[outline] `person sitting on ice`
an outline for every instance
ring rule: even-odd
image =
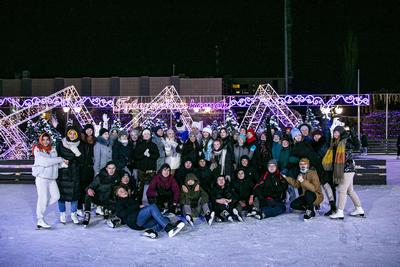
[[[231,186],[228,184],[224,175],[219,175],[216,180],[216,183],[212,189],[211,195],[213,207],[217,217],[217,221],[221,221],[226,222],[226,221],[233,222],[234,220],[243,221],[243,219],[236,208],[237,202],[237,197]]]
[[[234,162],[234,158],[232,153],[228,148],[224,148],[222,147],[222,143],[220,139],[218,139],[213,142],[213,150],[211,158],[211,163],[210,168],[213,173],[215,177],[221,175],[225,176],[228,181],[230,181],[234,174],[233,164]]]
[[[310,169],[310,161],[306,158],[302,158],[299,163],[300,173],[297,177],[297,180],[291,177],[283,176],[287,181],[288,183],[297,188],[302,188],[302,195],[293,201],[292,201],[290,205],[292,209],[297,210],[305,210],[304,221],[306,221],[315,217],[315,213],[314,208],[322,202],[324,197],[321,191],[320,181],[317,173],[314,169]]]
[[[165,138],[165,153],[166,157],[165,159],[165,163],[169,164],[171,168],[171,174],[174,175],[176,170],[180,167],[182,144],[180,140],[176,138],[175,132],[171,129],[169,129]]]
[[[103,207],[103,213],[106,220],[113,213],[114,207],[114,202],[112,196],[113,189],[120,181],[120,177],[116,169],[116,165],[113,161],[109,161],[106,165],[94,179],[92,183],[88,186],[86,195],[85,200],[85,212],[84,216],[83,225],[86,226],[89,224],[91,216],[90,211],[92,203]]]
[[[252,214],[258,219],[273,217],[277,216],[285,212],[286,208],[285,204],[286,194],[288,183],[285,179],[280,173],[278,169],[278,164],[275,159],[271,159],[268,163],[268,170],[258,184],[254,188],[254,197],[252,194],[251,198],[250,203],[254,203],[254,198],[256,198],[258,202],[259,208],[256,214]]]
[[[194,226],[194,222],[193,217],[197,217],[201,214],[204,215],[208,224],[211,225],[213,221],[215,216],[215,212],[211,212],[208,204],[209,200],[209,197],[207,193],[201,186],[198,179],[195,174],[189,173],[186,177],[184,184],[181,188],[180,202],[182,206],[183,212],[188,223],[192,226]]]
[[[246,175],[245,171],[243,168],[240,168],[236,169],[236,175],[235,179],[233,179],[232,183],[232,187],[236,195],[237,195],[238,203],[236,207],[237,209],[241,214],[246,213],[246,214],[252,211],[253,205],[249,203],[250,197],[252,194],[254,185],[251,179],[247,178]]]
[[[116,216],[120,219],[122,224],[126,224],[130,228],[136,230],[141,230],[146,229],[143,234],[145,236],[154,239],[159,236],[159,232],[163,230],[167,233],[169,237],[172,237],[182,230],[185,224],[181,221],[178,221],[173,225],[168,218],[162,215],[157,205],[153,204],[146,206],[140,205],[140,202],[136,200],[137,198],[133,196],[122,186],[118,186],[115,191],[116,193]],[[110,226],[114,227],[118,225],[113,224]]]
[[[170,212],[176,214],[178,206],[176,205],[179,203],[180,191],[179,187],[175,179],[171,174],[171,169],[169,165],[165,163],[161,167],[156,175],[152,179],[149,185],[147,192],[147,198],[149,203],[154,203],[161,209],[163,213]]]
[[[182,163],[180,167],[178,170],[175,175],[175,178],[180,187],[182,185],[183,185],[187,174],[190,173],[195,173],[196,169],[194,167],[194,163],[192,158],[184,158],[182,161],[183,165]]]

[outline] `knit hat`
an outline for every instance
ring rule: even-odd
[[[254,137],[255,136],[255,132],[254,129],[250,128],[247,130],[247,133],[251,133]]]
[[[243,141],[246,141],[246,135],[242,134],[240,134],[238,138],[239,139],[243,139]]]
[[[302,162],[307,164],[310,165],[310,162],[308,158],[301,158],[299,162],[300,164]]]
[[[94,126],[91,124],[86,124],[83,129],[83,133],[84,132],[88,129],[92,129],[93,133],[94,131]]]
[[[99,132],[99,136],[101,136],[105,133],[110,131],[109,130],[105,128],[101,128]]]
[[[292,132],[290,133],[293,140],[297,135],[301,135],[301,133],[299,129],[298,128],[294,128],[290,131]]]
[[[140,136],[139,135],[140,132],[139,129],[132,129],[130,133],[132,135]]]
[[[306,123],[304,123],[300,125],[299,124],[298,129],[302,130],[301,129],[301,128],[306,127],[307,127],[310,133],[312,129],[310,125]]]
[[[159,130],[163,128],[159,125],[156,126],[152,128],[152,132],[157,133],[158,129]]]
[[[69,126],[66,130],[66,138],[68,142],[77,142],[79,141],[79,137],[77,128],[73,126]],[[72,140],[70,139],[69,134],[70,134],[72,133],[74,134],[76,138]]]
[[[128,135],[127,131],[123,130],[121,130],[118,134],[118,138],[121,138],[123,136],[128,136]]]
[[[207,126],[203,128],[203,132],[206,132],[210,134],[211,136],[212,132],[212,131],[211,127]]]
[[[149,134],[151,137],[151,133],[149,129],[144,129],[142,133],[142,135]]]
[[[196,183],[198,180],[197,176],[193,173],[188,173],[185,178],[185,183],[187,183],[187,181],[192,180],[194,180]]]
[[[249,162],[250,160],[250,159],[248,155],[244,155],[240,157],[240,161],[244,159],[248,160]]]
[[[345,128],[342,126],[336,126],[333,131],[333,132],[338,131],[339,132],[341,136],[346,132]]]
[[[314,135],[319,135],[323,136],[323,132],[319,129],[317,129],[312,132],[312,137],[316,136]]]
[[[278,164],[277,160],[273,159],[270,159],[272,160],[269,160],[267,165],[271,165],[272,164],[277,166]]]
[[[291,139],[290,141],[290,136],[286,135],[283,136],[281,141],[283,142],[284,141],[288,141],[290,144]]]

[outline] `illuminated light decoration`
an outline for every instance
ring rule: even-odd
[[[0,159],[21,159],[26,158],[29,152],[25,141],[27,136],[20,130],[18,126],[56,107],[60,106],[71,109],[73,114],[76,116],[77,120],[82,127],[86,124],[92,122],[93,120],[85,105],[81,105],[76,103],[83,103],[81,98],[76,90],[74,86],[69,86],[48,97],[42,102],[43,99],[35,98],[30,99],[32,104],[30,106],[22,108],[8,116],[3,113],[0,113],[0,135],[8,146],[8,150],[0,155]],[[80,110],[73,110],[76,106],[80,106]],[[48,99],[55,100],[49,102]]]
[[[302,105],[313,106],[323,106],[327,107],[337,105],[370,106],[370,97],[367,93],[366,95],[340,95],[328,96],[306,95],[292,95],[280,96],[275,100],[279,103],[285,104],[290,106],[294,105],[298,106]],[[110,98],[92,97],[87,97],[83,96],[76,104],[77,106],[86,105],[99,108],[112,108],[114,113],[123,112],[127,114],[132,110],[154,109],[158,107],[150,107],[156,103],[139,102],[139,99],[135,97],[114,97]],[[197,102],[192,98],[189,102],[189,104],[185,103],[178,104],[183,109],[192,109],[196,108],[203,109],[210,106],[213,110],[227,110],[233,107],[248,107],[256,101],[255,97],[231,96],[226,96],[218,102]],[[36,97],[25,99],[21,104],[19,98],[12,97],[0,98],[0,106],[4,106],[8,103],[18,108],[30,107],[36,105],[66,105],[66,100],[59,96],[50,96],[41,98]],[[161,103],[165,109],[175,108],[175,104]]]
[[[167,86],[143,109],[126,125],[125,125],[124,129],[129,130],[134,127],[138,125],[141,119],[147,118],[154,119],[161,111],[166,109],[173,113],[178,112],[181,114],[180,118],[187,130],[191,130],[191,125],[193,121],[187,109],[187,105],[183,102],[179,95],[174,86]],[[121,107],[116,107],[119,109]]]
[[[255,100],[249,107],[245,115],[239,128],[243,127],[247,129],[252,128],[256,131],[261,123],[267,107],[285,127],[296,127],[300,120],[289,108],[284,101],[279,101],[280,97],[272,87],[268,84],[266,85],[260,85],[257,90],[255,94],[253,99]]]
[[[67,113],[70,111],[70,107],[68,106],[64,107],[63,106],[63,110],[66,114]]]
[[[342,114],[343,110],[343,108],[339,106],[337,106],[334,110],[336,114],[340,114],[338,115]]]
[[[80,112],[82,108],[79,106],[78,107],[74,107],[73,110],[76,112]]]

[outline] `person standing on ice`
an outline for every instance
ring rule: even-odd
[[[364,216],[364,210],[362,209],[360,200],[353,188],[353,180],[355,173],[355,163],[352,157],[352,149],[359,149],[360,144],[357,135],[351,130],[348,134],[343,126],[335,126],[333,133],[333,139],[331,145],[326,154],[323,160],[323,165],[326,171],[333,171],[333,182],[338,185],[339,196],[338,201],[338,208],[336,213],[330,215],[330,219],[344,219],[344,210],[347,198],[347,195],[349,195],[355,207],[355,209],[349,214],[352,216]]]
[[[71,218],[74,224],[78,224],[79,222],[77,214],[78,201],[80,197],[80,181],[81,177],[80,168],[82,161],[82,154],[79,148],[80,141],[77,128],[71,126],[67,128],[66,135],[57,146],[57,153],[63,158],[69,161],[67,168],[62,168],[59,172],[57,182],[60,192],[60,199],[58,203],[60,214],[60,223],[66,223],[66,202],[71,202]]]
[[[202,133],[203,137],[201,141],[201,146],[202,152],[207,163],[208,164],[210,163],[211,159],[213,143],[214,141],[211,135],[212,135],[212,129],[208,126],[204,128],[203,129]]]
[[[56,149],[51,144],[51,136],[47,133],[40,134],[40,136],[37,144],[33,146],[34,163],[32,167],[32,174],[35,178],[35,182],[38,196],[36,209],[37,223],[37,229],[43,228],[46,229],[52,227],[44,221],[44,216],[47,206],[48,206],[58,201],[60,197],[59,189],[56,180],[58,176],[58,170],[62,163],[65,167],[68,165],[69,161],[62,158],[63,157],[58,157]]]
[[[101,169],[105,167],[106,163],[112,160],[112,146],[110,143],[110,137],[109,132],[107,129],[103,128],[99,130],[99,135],[97,138],[96,143],[94,146],[94,175],[97,175],[100,171]]]
[[[182,144],[180,140],[176,138],[176,136],[174,130],[170,129],[168,131],[167,129],[167,134],[165,140],[165,153],[166,157],[165,159],[165,163],[169,164],[171,168],[171,174],[174,175],[176,170],[179,169],[181,161],[181,153],[183,145]]]
[[[153,133],[152,142],[155,143],[158,149],[159,153],[159,157],[157,158],[156,169],[158,171],[165,162],[166,157],[165,148],[165,144],[164,131],[161,126],[157,126],[152,129],[154,134]]]
[[[295,180],[291,177],[282,176],[287,180],[288,183],[297,188],[302,188],[302,195],[293,201],[292,201],[290,205],[292,209],[297,210],[305,210],[304,221],[310,220],[315,217],[315,213],[314,208],[318,205],[323,201],[323,196],[318,175],[316,171],[310,168],[310,161],[306,158],[302,158],[299,163],[300,173]]]

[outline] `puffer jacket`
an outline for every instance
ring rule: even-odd
[[[38,149],[34,149],[34,163],[32,167],[32,175],[35,177],[45,178],[54,180],[57,179],[60,165],[63,161],[63,160],[60,156],[59,158],[55,148],[54,148],[49,152],[51,153],[42,152]]]
[[[183,205],[189,205],[192,207],[196,207],[200,202],[200,205],[207,203],[208,203],[209,199],[208,195],[205,190],[201,187],[198,178],[194,175],[188,175],[185,180],[185,184],[183,186],[187,187],[188,192],[181,191],[180,199],[180,203]],[[192,185],[188,185],[187,182],[192,179],[196,182]]]
[[[120,178],[118,172],[115,172],[115,174],[111,176],[109,175],[104,167],[100,172],[98,175],[96,175],[93,181],[88,187],[89,188],[94,190],[97,196],[101,202],[105,202],[110,199],[112,198],[112,193],[115,186],[120,182]]]

